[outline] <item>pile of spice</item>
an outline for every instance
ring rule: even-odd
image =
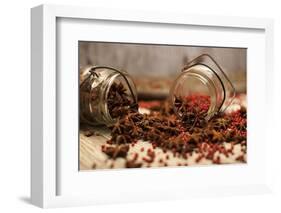
[[[107,101],[107,106],[110,114],[113,119],[117,118],[118,117],[122,117],[126,115],[131,112],[136,112],[138,111],[138,107],[129,96],[127,92],[127,90],[122,83],[116,83],[114,82],[111,86],[108,94]]]
[[[191,130],[196,127],[204,127],[206,124],[205,118],[207,114],[210,104],[210,96],[197,94],[199,95],[192,94],[194,95],[191,95],[184,97],[186,98],[179,97],[175,97],[175,108],[177,113],[180,117],[181,121],[186,125],[184,126],[190,130]]]
[[[218,114],[207,122],[205,117],[210,105],[210,97],[202,95],[194,95],[186,97],[175,97],[175,108],[178,113],[174,113],[174,111],[167,101],[159,103],[158,107],[155,103],[150,107],[150,114],[142,114],[138,112],[138,106],[129,99],[125,88],[120,84],[112,84],[115,86],[109,91],[108,108],[112,117],[116,119],[116,123],[109,127],[111,131],[111,139],[107,141],[107,144],[102,146],[102,151],[110,158],[115,159],[119,157],[126,158],[126,167],[131,168],[141,167],[142,165],[138,160],[138,155],[136,152],[132,160],[127,160],[127,154],[131,145],[136,144],[138,140],[143,140],[152,145],[153,150],[147,150],[147,156],[141,160],[149,164],[154,163],[155,157],[155,153],[153,149],[160,148],[164,152],[171,151],[173,155],[182,158],[187,159],[192,152],[196,152],[198,155],[197,162],[204,158],[210,160],[214,163],[220,164],[220,157],[214,154],[218,152],[223,154],[227,157],[233,153],[233,148],[235,144],[240,144],[246,154],[246,130],[247,116],[246,109],[242,107],[239,110],[229,114]],[[245,162],[244,155],[237,156],[237,161]],[[223,143],[230,143],[230,148],[226,149]],[[168,165],[161,159],[163,164]]]

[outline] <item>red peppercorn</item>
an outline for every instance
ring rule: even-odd
[[[239,156],[235,159],[238,161],[245,163],[246,161],[243,154]]]
[[[155,160],[152,158],[143,157],[142,159],[144,159],[142,160],[148,163],[151,163]]]
[[[196,159],[195,162],[198,163],[201,161],[204,156],[205,155],[200,154]]]

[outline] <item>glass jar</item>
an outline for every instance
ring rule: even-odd
[[[134,84],[130,76],[126,73],[111,67],[105,66],[90,66],[85,68],[80,71],[80,122],[85,123],[92,125],[102,125],[100,124],[110,125],[114,123],[118,117],[118,113],[114,113],[114,117],[113,114],[112,103],[119,106],[126,110],[130,108],[137,110],[137,100],[136,89]],[[126,102],[123,101],[124,104],[118,103],[118,99],[123,100],[116,90],[120,90],[122,93],[122,98],[126,97]]]
[[[182,113],[176,105],[177,100],[179,97],[186,100],[191,101],[202,99],[201,103],[201,107],[206,108],[205,119],[208,120],[218,113],[224,111],[231,103],[234,98],[235,94],[235,90],[232,84],[222,69],[214,59],[209,55],[203,54],[193,60],[184,67],[181,74],[177,78],[174,83],[170,91],[170,100],[172,105],[175,112],[178,116],[182,116]]]

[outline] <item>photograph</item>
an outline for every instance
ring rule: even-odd
[[[78,141],[79,151],[79,171],[88,171],[110,169],[175,167],[206,166],[214,166],[232,164],[247,164],[247,48],[229,47],[195,46],[172,44],[125,43],[94,41],[78,41],[78,52],[79,98],[79,137]]]

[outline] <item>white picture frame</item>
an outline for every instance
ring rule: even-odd
[[[226,17],[165,13],[155,13],[144,11],[127,11],[108,9],[91,8],[67,6],[42,5],[31,9],[31,42],[32,70],[31,137],[31,199],[33,204],[44,208],[49,207],[87,205],[105,203],[151,200],[180,199],[190,197],[214,195],[224,195],[260,193],[270,192],[271,169],[269,152],[261,153],[263,147],[268,147],[271,135],[270,127],[259,125],[260,122],[268,124],[272,116],[265,116],[265,107],[271,109],[273,101],[270,92],[273,88],[272,82],[273,70],[273,21],[269,19],[246,18],[236,17]],[[241,41],[236,41],[235,33],[229,35],[230,40],[223,41],[222,35],[214,34],[210,37],[213,46],[220,45],[214,36],[221,36],[221,45],[243,46],[249,49],[248,60],[248,77],[247,82],[249,98],[249,133],[250,141],[257,141],[256,145],[249,144],[249,163],[244,166],[238,165],[213,167],[193,168],[141,169],[130,171],[114,171],[80,172],[73,167],[64,164],[69,158],[71,162],[78,161],[77,156],[71,155],[75,141],[67,146],[63,143],[58,146],[57,142],[59,133],[57,128],[58,114],[58,97],[57,93],[61,82],[57,72],[59,68],[58,49],[64,53],[65,49],[60,49],[58,37],[62,29],[69,33],[69,41],[79,39],[84,34],[75,33],[71,34],[73,20],[88,21],[90,27],[92,21],[100,21],[99,26],[108,21],[119,26],[130,23],[128,27],[141,24],[144,30],[149,23],[160,28],[164,26],[167,33],[177,27],[183,29],[189,26],[198,27],[202,30],[212,30],[229,34],[240,31],[249,33],[244,37],[239,37]],[[128,184],[124,187],[116,186],[114,194],[106,192],[100,186],[114,176],[122,184],[129,183],[134,176],[138,182],[138,187],[132,188],[132,184]],[[204,185],[201,180],[206,174],[210,174],[211,179],[225,171],[223,175],[231,181],[231,185],[220,176],[217,182],[213,179],[213,185],[208,182]],[[199,38],[187,41],[189,45],[207,45],[209,41]],[[181,188],[178,183],[185,178],[189,180],[193,175],[192,184],[183,183]],[[71,77],[66,80],[66,84],[78,83],[77,79]],[[115,41],[128,41],[128,37],[118,36]],[[175,42],[168,39],[162,42],[184,43],[179,37]],[[146,183],[150,180],[156,185],[147,186],[141,183],[141,179]],[[67,43],[69,52],[74,51],[75,46]],[[174,185],[166,184],[167,179],[176,181]],[[150,40],[154,42],[155,38],[146,38],[142,38],[144,43]],[[105,36],[104,40],[108,40],[105,33],[101,33],[98,40]],[[61,20],[67,20],[67,27],[62,26]],[[98,184],[91,186],[91,181],[97,180]],[[67,122],[76,124],[75,118]],[[265,128],[265,134],[261,135],[261,128]],[[93,33],[89,33],[87,39],[91,38]],[[116,185],[109,183],[108,187],[110,188]],[[260,97],[253,95],[255,90]],[[83,28],[76,28],[83,33]],[[62,158],[62,151],[66,153]],[[95,186],[95,193],[91,193]],[[273,113],[268,109],[268,114]],[[146,193],[149,188],[151,193]],[[254,68],[256,72],[254,76],[253,72]],[[244,177],[240,181],[239,176]]]

